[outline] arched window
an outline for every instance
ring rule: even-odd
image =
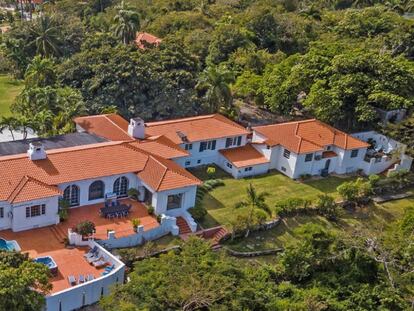
[[[113,186],[113,192],[117,194],[118,197],[123,197],[127,196],[128,187],[129,185],[129,179],[123,176],[116,179]]]
[[[76,206],[78,206],[80,203],[79,199],[80,197],[80,188],[76,185],[70,185],[65,188],[63,195],[64,200],[66,200],[69,204],[71,207]]]
[[[89,200],[93,200],[100,199],[104,197],[105,187],[104,183],[100,180],[96,181],[94,181],[89,187]]]

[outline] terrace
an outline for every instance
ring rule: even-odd
[[[9,230],[0,231],[0,237],[9,240],[16,240],[21,248],[21,252],[28,252],[31,258],[47,256],[51,256],[58,266],[58,274],[50,279],[53,288],[51,293],[55,293],[71,287],[68,281],[68,276],[73,275],[77,280],[79,275],[92,275],[96,278],[99,278],[104,268],[96,268],[88,263],[83,256],[89,249],[88,247],[70,247],[66,248],[62,240],[67,237],[68,229],[85,220],[89,220],[95,223],[96,227],[95,239],[105,239],[107,234],[107,230],[115,230],[117,237],[127,236],[135,233],[132,224],[131,220],[135,218],[139,218],[146,231],[160,226],[154,216],[149,215],[145,206],[138,202],[126,199],[122,203],[132,204],[131,210],[128,216],[123,218],[108,219],[99,216],[99,210],[104,204],[97,204],[79,207],[69,211],[69,219],[57,225],[24,231],[18,232],[13,232]]]

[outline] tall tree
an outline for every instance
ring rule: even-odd
[[[123,44],[127,45],[128,44],[135,39],[137,31],[139,30],[140,24],[140,19],[138,13],[135,11],[126,7],[124,1],[122,1],[120,7],[119,5],[117,14],[114,18],[114,22],[113,29],[116,36],[121,40]]]
[[[227,71],[221,71],[216,67],[211,67],[207,68],[201,75],[200,79],[199,88],[204,89],[205,91],[205,97],[211,113],[218,112],[221,107],[227,107],[231,106],[233,98],[231,92],[229,84],[233,79],[233,77],[231,73]]]
[[[56,82],[56,74],[54,68],[54,64],[52,60],[47,58],[43,58],[39,56],[35,56],[31,63],[29,64],[25,74],[25,86],[28,87],[36,86],[39,87],[44,87],[50,85],[54,85]]]
[[[255,218],[261,219],[265,218],[263,214],[271,215],[272,213],[268,205],[266,204],[265,199],[269,194],[265,192],[258,193],[252,184],[249,184],[246,190],[247,194],[246,200],[236,203],[235,208],[246,208],[248,209],[245,221],[247,229],[246,232],[245,237],[248,237],[252,226],[255,224]]]
[[[46,57],[59,56],[61,53],[60,47],[59,47],[61,43],[60,32],[58,25],[56,21],[53,17],[46,15],[40,15],[34,22],[29,24],[28,30],[30,34],[35,39],[28,44],[36,46],[36,53],[42,56]]]
[[[48,268],[44,265],[34,262],[28,258],[27,254],[23,254],[14,252],[0,251],[0,310],[20,310],[35,311],[42,310],[45,300],[44,295],[48,294],[51,289],[51,285],[49,282],[49,273]]]

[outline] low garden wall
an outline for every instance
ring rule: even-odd
[[[137,233],[124,237],[116,238],[116,231],[108,231],[108,239],[97,241],[107,249],[132,247],[142,245],[145,241],[149,241],[157,239],[161,237],[170,233],[175,236],[179,234],[179,229],[176,223],[176,218],[164,215],[162,215],[161,220],[160,226],[149,230],[145,231],[143,226],[138,226]]]
[[[253,257],[269,255],[273,255],[283,251],[284,250],[283,248],[279,248],[266,250],[256,251],[246,252],[242,252],[236,251],[226,247],[225,249],[229,255],[236,257]]]

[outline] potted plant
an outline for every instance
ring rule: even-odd
[[[137,232],[138,227],[141,223],[140,219],[136,218],[135,218],[133,219],[132,220],[132,225],[135,232]]]
[[[130,198],[136,200],[138,200],[139,194],[140,194],[138,190],[134,188],[130,188],[127,193],[129,197]]]
[[[85,221],[78,223],[74,229],[75,232],[81,235],[83,240],[87,239],[90,236],[95,232],[95,225],[93,222],[89,221]]]
[[[60,220],[60,221],[64,221],[68,219],[69,215],[69,207],[70,205],[68,201],[64,199],[60,199],[62,200],[59,200],[59,208],[58,213]]]

